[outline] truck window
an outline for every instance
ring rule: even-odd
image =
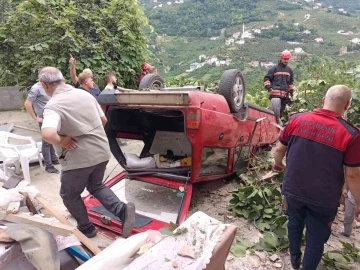
[[[249,153],[250,155],[249,147],[247,146],[239,146],[235,149],[234,158],[234,162],[233,167],[235,172],[246,167],[247,167],[249,160]]]
[[[227,172],[228,159],[229,153],[229,149],[225,148],[205,147],[203,148],[202,157],[202,161],[200,175],[217,174],[226,174]]]

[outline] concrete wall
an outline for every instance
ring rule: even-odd
[[[0,87],[0,111],[18,110],[19,109],[23,106],[24,101],[22,92],[19,91],[20,87]]]

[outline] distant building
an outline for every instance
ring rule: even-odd
[[[220,37],[213,36],[215,37],[209,37],[211,38],[209,39],[213,41],[218,39]]]
[[[296,54],[306,53],[305,52],[301,47],[297,47],[299,48],[295,48],[294,51]]]
[[[321,37],[318,37],[314,39],[317,43],[320,43],[324,41],[325,40]]]
[[[167,5],[171,5],[173,3],[171,2],[167,2]]]
[[[347,53],[348,51],[347,52],[347,48],[348,47],[345,46],[341,47],[339,51],[339,55],[342,55]]]
[[[225,60],[227,65],[231,65],[230,64],[232,61],[232,59],[230,58],[228,58]]]
[[[304,30],[302,33],[306,35],[310,35],[312,32],[309,30]]]
[[[233,33],[232,37],[235,39],[238,39],[240,37],[241,33],[240,32],[237,32]]]
[[[235,44],[241,45],[245,44],[245,40],[241,39],[237,41],[236,40]]]
[[[213,64],[217,62],[218,60],[219,59],[215,56],[211,57],[209,60],[209,64]]]
[[[259,61],[251,61],[249,64],[253,67],[259,67],[260,63]]]
[[[197,62],[190,64],[190,71],[193,71],[201,67],[201,64]]]
[[[199,61],[203,60],[202,59],[206,60],[206,55],[205,54],[201,54],[200,56],[199,54]]]
[[[355,38],[351,40],[352,43],[359,44],[360,46],[360,38]]]
[[[235,40],[234,38],[229,38],[225,40],[225,44],[228,45],[234,44]]]
[[[255,33],[259,34],[263,31],[261,29],[255,29],[253,30],[254,32]]]

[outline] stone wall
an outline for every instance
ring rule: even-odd
[[[24,101],[22,92],[19,91],[20,87],[0,87],[0,111],[18,110],[19,109],[23,107]]]

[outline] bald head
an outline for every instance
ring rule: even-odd
[[[336,112],[340,114],[341,115],[343,115],[350,105],[352,94],[351,89],[344,85],[335,85],[335,86],[330,87],[326,94],[323,103],[324,101],[324,109],[328,109]]]

